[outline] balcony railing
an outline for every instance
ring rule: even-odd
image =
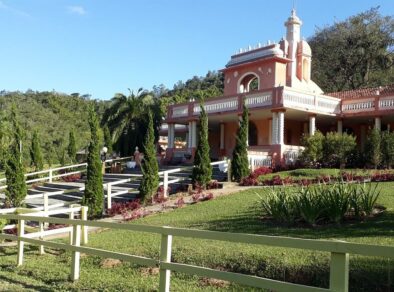
[[[385,97],[381,97],[377,96],[378,97],[372,97],[355,100],[344,100],[342,103],[342,111],[345,115],[346,113],[353,114],[371,112],[381,111],[394,110],[394,96]]]
[[[340,113],[340,99],[328,96],[311,94],[306,93],[294,90],[289,88],[285,88],[283,95],[283,105],[284,107],[297,109],[305,111],[310,111],[316,113],[321,113],[328,114],[332,115]]]

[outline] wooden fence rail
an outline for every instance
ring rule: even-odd
[[[110,223],[106,222],[42,217],[27,215],[0,214],[0,218],[18,220],[18,235],[0,234],[0,239],[14,240],[18,242],[17,264],[23,264],[24,243],[72,251],[72,262],[70,279],[74,281],[79,279],[80,259],[80,252],[107,258],[113,258],[145,266],[160,267],[160,278],[159,291],[169,291],[171,270],[189,274],[225,280],[253,287],[271,289],[279,291],[328,291],[347,292],[349,279],[349,254],[390,258],[394,259],[394,247],[390,246],[359,244],[340,241],[304,239],[285,237],[221,232],[145,225]],[[211,269],[204,267],[171,262],[172,238],[176,236],[250,244],[319,251],[331,253],[329,289],[307,286],[248,275]],[[159,259],[153,259],[140,256],[104,250],[85,246],[81,246],[81,229],[86,230],[87,226],[93,227],[153,233],[161,234],[161,247]],[[47,222],[58,224],[66,224],[72,226],[73,234],[73,240],[69,244],[47,241],[26,236],[23,231],[26,221]]]

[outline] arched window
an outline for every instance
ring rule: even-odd
[[[238,88],[238,92],[241,93],[245,93],[259,90],[260,84],[260,82],[259,78],[256,74],[251,72],[252,73],[247,73],[242,77],[240,78]]]
[[[251,121],[249,121],[249,125],[248,142],[249,146],[254,146],[258,145],[258,133],[256,125]]]

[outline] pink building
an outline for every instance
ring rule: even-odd
[[[300,141],[303,134],[313,134],[317,129],[324,133],[331,131],[346,132],[356,134],[359,147],[363,148],[368,130],[373,126],[383,130],[394,125],[394,85],[385,87],[364,89],[325,94],[317,84],[311,80],[312,51],[307,42],[301,38],[301,22],[294,9],[285,23],[287,37],[278,43],[269,43],[264,46],[259,45],[241,50],[233,56],[222,71],[224,75],[224,96],[207,99],[204,106],[208,114],[209,124],[209,140],[212,158],[231,157],[235,144],[239,118],[242,113],[243,99],[250,112],[249,137],[248,143],[251,162],[256,165],[267,165],[272,161],[288,163],[294,160],[301,149]],[[169,106],[166,121],[168,125],[168,138],[167,159],[188,154],[193,157],[197,144],[197,131],[200,107],[198,101],[189,102]],[[185,149],[174,148],[176,125],[182,125],[186,132],[184,136],[187,142]]]

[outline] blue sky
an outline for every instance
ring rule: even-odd
[[[127,92],[127,88],[136,89],[143,87],[149,89],[162,83],[170,89],[179,79],[184,81],[195,75],[205,75],[208,70],[217,70],[223,68],[231,55],[240,48],[269,40],[278,41],[285,33],[284,22],[289,15],[294,0],[271,1],[257,0],[246,1],[224,0],[157,0],[153,1],[133,0],[83,0],[79,1],[53,0],[0,0],[0,90],[54,90],[67,93],[91,94],[93,98],[109,99],[117,92]],[[302,35],[306,37],[312,35],[316,28],[324,26],[379,5],[383,15],[394,15],[394,0],[345,0],[296,0],[297,13],[303,22]]]

